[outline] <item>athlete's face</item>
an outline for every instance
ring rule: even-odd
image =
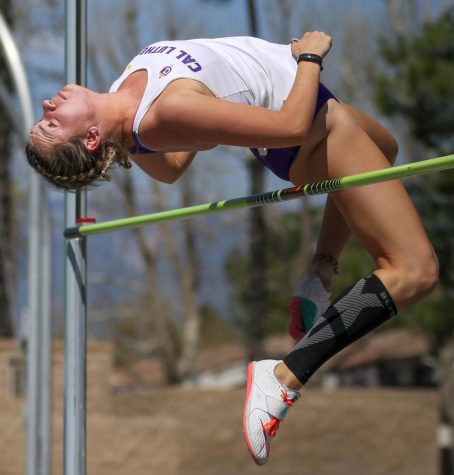
[[[44,100],[42,104],[43,113],[41,119],[35,123],[31,130],[29,138],[29,142],[44,155],[51,152],[56,145],[69,142],[69,140],[75,137],[83,137],[88,126],[91,115],[90,100],[90,95],[92,92],[85,88],[77,85],[67,85],[51,99]]]

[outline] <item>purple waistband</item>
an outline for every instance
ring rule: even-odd
[[[251,148],[251,151],[256,158],[262,162],[262,164],[283,180],[290,181],[289,176],[289,171],[292,163],[296,157],[299,150],[300,146],[292,146],[294,147],[285,148],[263,149]],[[332,98],[338,101],[333,94],[320,82],[318,93],[316,106],[314,116],[315,117],[325,103]]]

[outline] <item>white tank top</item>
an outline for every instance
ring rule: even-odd
[[[231,37],[227,38],[175,41],[165,41],[154,43],[146,47],[132,60],[123,73],[111,86],[110,92],[115,92],[129,75],[138,70],[145,69],[148,73],[148,81],[141,101],[133,121],[132,129],[137,141],[141,144],[138,132],[141,121],[150,107],[167,85],[177,79],[188,78],[202,82],[216,97],[234,102],[254,105],[276,110],[280,109],[293,84],[296,72],[296,64],[291,54],[290,46],[276,44],[252,37]]]

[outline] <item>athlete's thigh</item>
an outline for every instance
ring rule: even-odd
[[[352,231],[376,260],[383,259],[390,263],[403,259],[411,261],[411,256],[428,252],[429,243],[416,211],[403,186],[398,180],[381,183],[337,192],[330,195]],[[327,136],[313,149],[308,157],[297,157],[291,167],[291,180],[297,183],[308,183],[330,178],[335,178],[388,167],[389,163],[379,148],[363,129],[359,127],[346,111],[335,106],[329,106],[324,118],[320,121],[318,115],[314,123],[314,131],[321,135],[324,130]]]
[[[301,146],[297,158],[292,165],[289,175],[294,184],[308,183],[294,180],[301,180],[301,174],[305,162],[310,160],[310,158],[313,153],[327,137],[334,124],[352,122],[362,129],[365,133],[383,154],[389,163],[393,163],[397,154],[397,144],[392,134],[372,118],[353,107],[347,104],[338,102],[334,100],[329,100],[322,108],[315,118],[312,127],[311,132],[305,144]],[[363,162],[367,161],[368,156],[356,157],[360,162],[358,165],[362,168],[367,165]],[[325,179],[325,175],[318,178]]]
[[[361,111],[350,105],[342,102],[340,105],[366,133],[380,149],[386,157],[390,163],[393,163],[397,155],[398,149],[398,145],[393,135],[384,127],[374,119]]]

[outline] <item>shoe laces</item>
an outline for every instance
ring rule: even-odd
[[[286,405],[291,407],[292,406],[294,405],[294,401],[291,399],[289,399],[287,394],[285,390],[281,390],[281,396],[283,400],[283,401]]]
[[[280,420],[278,418],[274,417],[267,422],[268,423],[263,424],[263,430],[268,433],[268,434],[271,438],[275,436],[280,424]]]
[[[270,437],[275,437],[276,434],[281,422],[278,418],[274,417],[272,417],[267,423],[263,424],[262,423],[263,429],[266,433],[267,432]],[[285,404],[290,407],[294,405],[294,403],[292,399],[288,398],[286,391],[282,390],[281,391],[281,396]]]

